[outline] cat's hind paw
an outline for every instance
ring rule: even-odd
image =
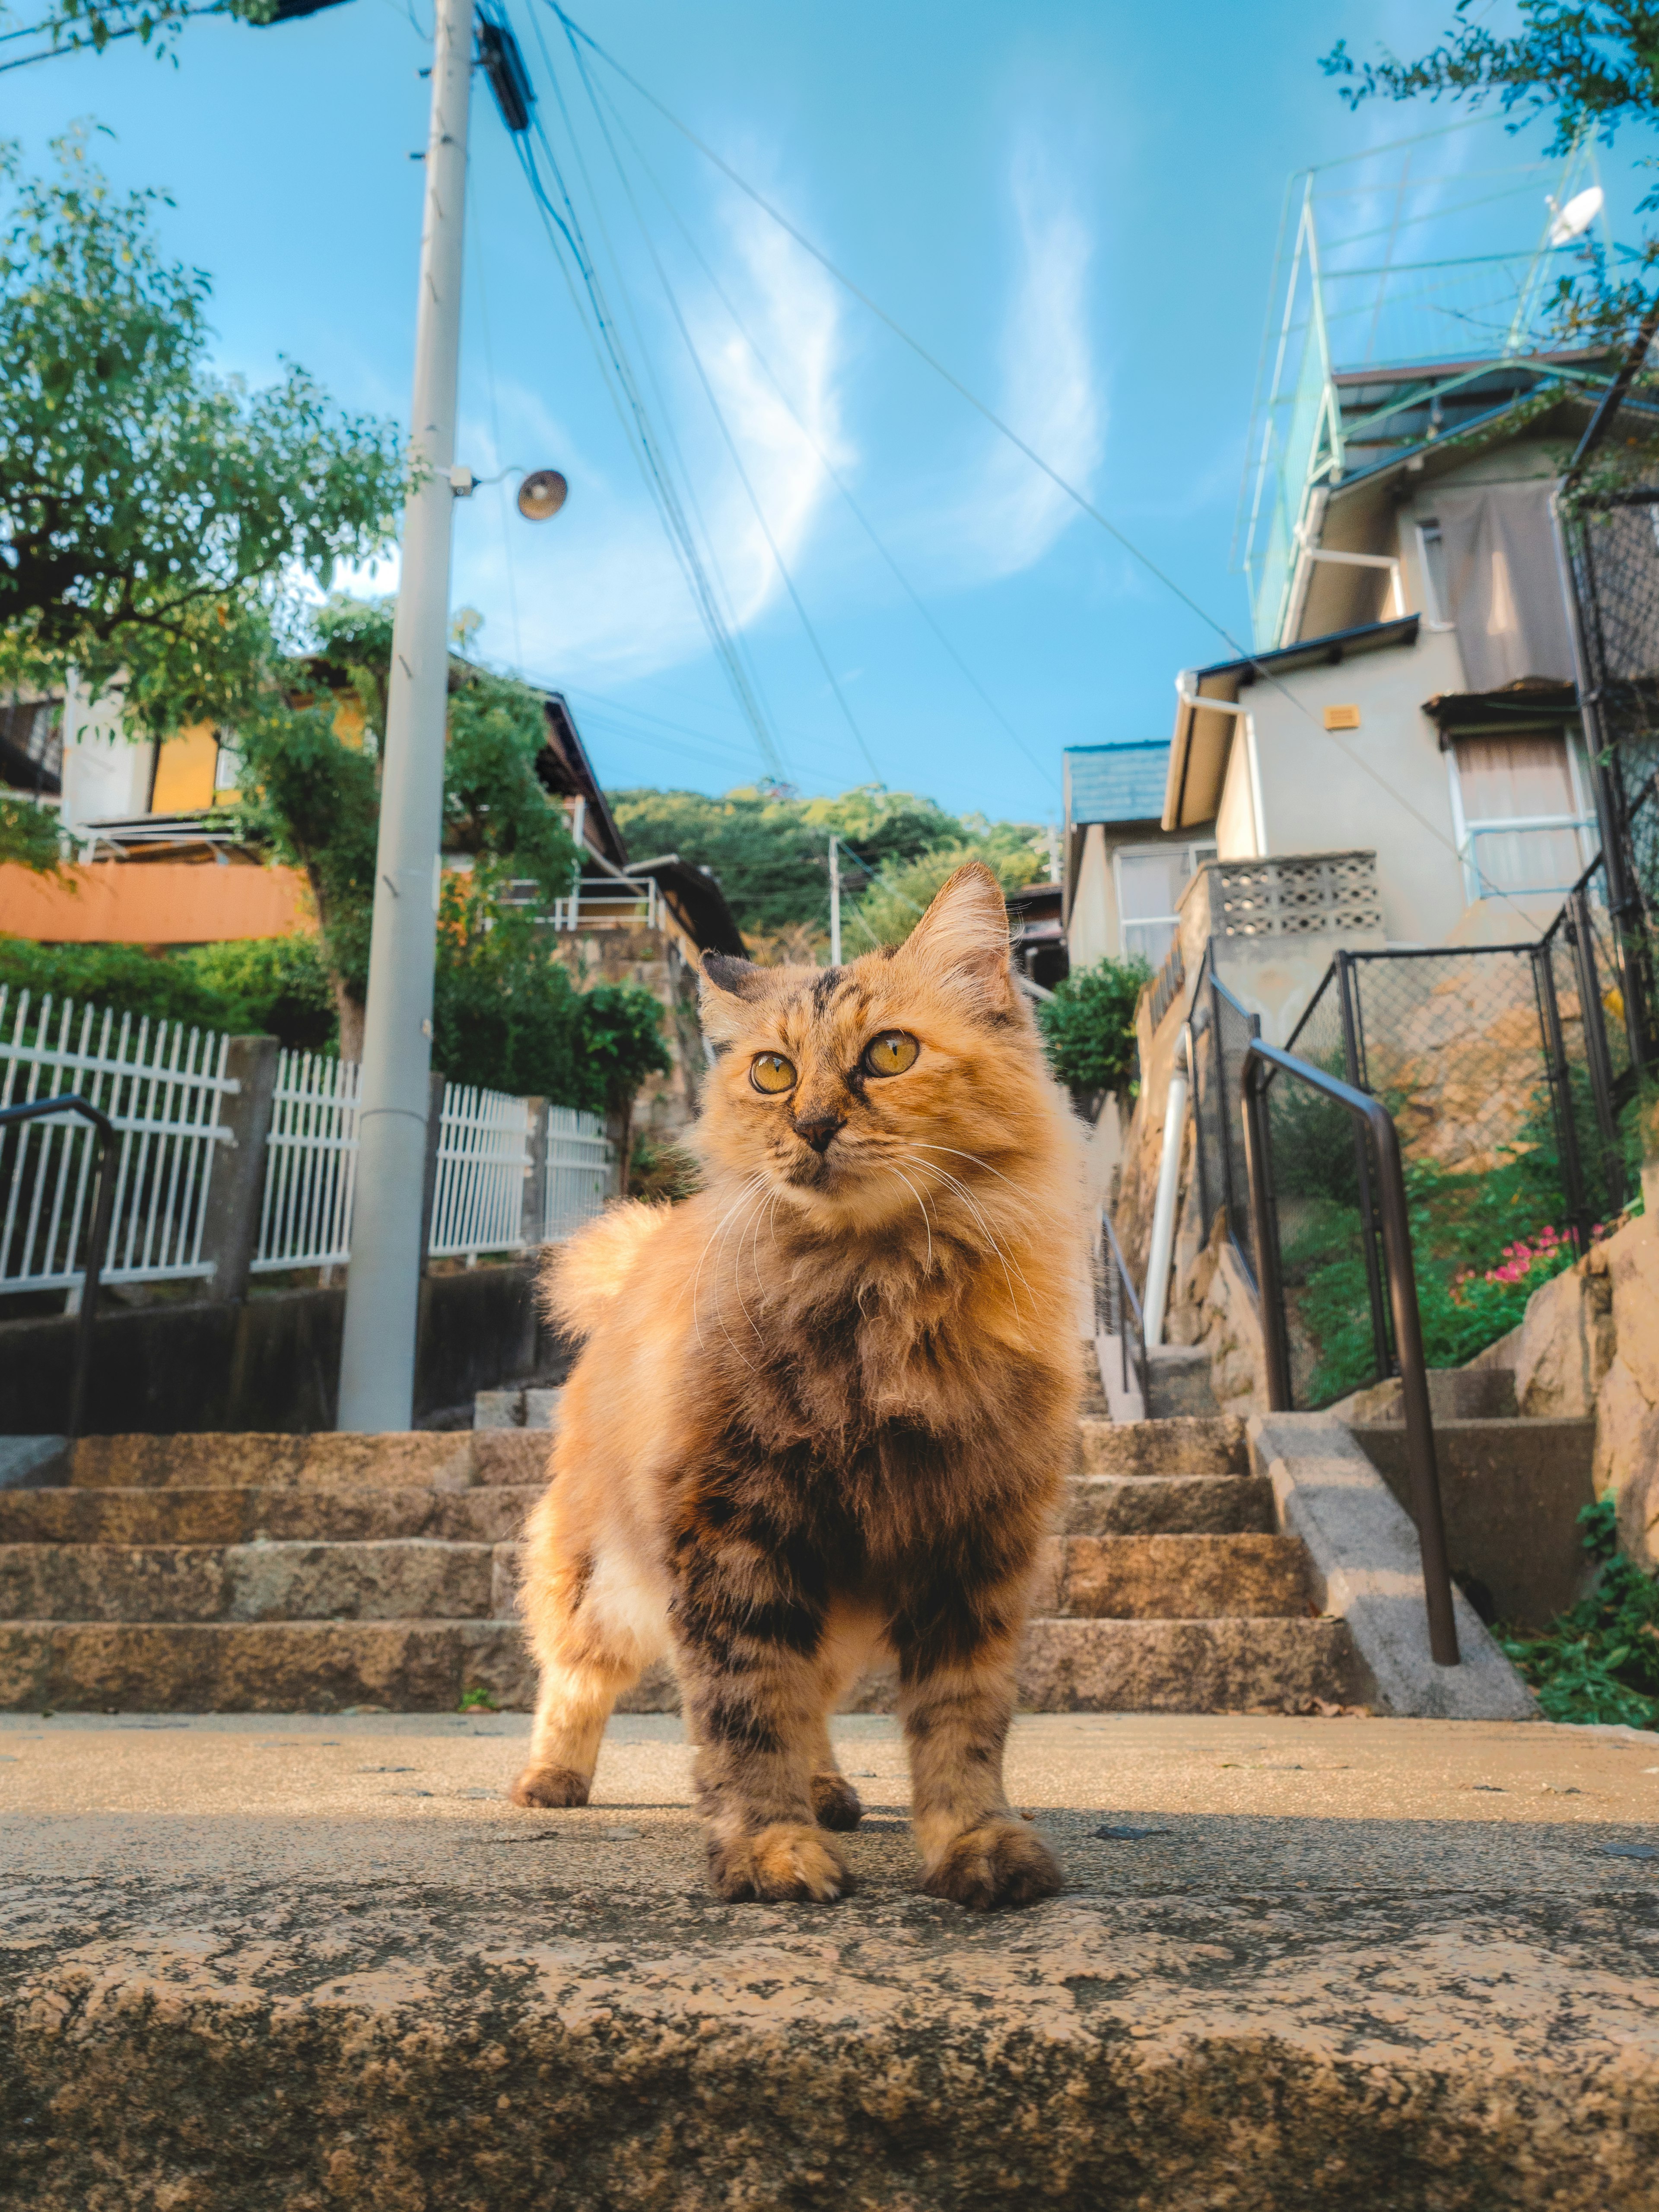
[[[1011,1820],[993,1820],[957,1836],[922,1884],[924,1892],[981,1911],[1023,1905],[1056,1893],[1062,1887],[1062,1870],[1045,1841],[1029,1826]]]
[[[845,1777],[836,1771],[823,1771],[811,1777],[811,1791],[814,1817],[821,1829],[848,1832],[856,1828],[862,1816],[862,1805],[858,1794]]]
[[[729,1841],[711,1840],[708,1863],[711,1884],[720,1897],[729,1902],[763,1901],[835,1902],[855,1887],[846,1867],[817,1828],[800,1824],[778,1823]]]

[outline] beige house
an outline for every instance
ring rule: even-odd
[[[1073,960],[1128,950],[1153,875],[1176,889],[1176,910],[1198,894],[1194,872],[1220,873],[1204,896],[1206,911],[1232,917],[1216,946],[1226,978],[1282,1039],[1337,946],[1524,941],[1538,935],[1599,848],[1594,779],[1577,718],[1574,656],[1552,510],[1553,486],[1598,398],[1600,358],[1542,356],[1335,374],[1329,416],[1287,523],[1252,575],[1260,648],[1182,673],[1157,816],[1142,798],[1113,820],[1088,798],[1093,761],[1074,777],[1079,799],[1067,808],[1067,921]],[[1273,980],[1246,985],[1268,957],[1257,935],[1275,939]],[[1260,930],[1243,918],[1253,896],[1263,915]]]

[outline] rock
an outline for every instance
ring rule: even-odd
[[[1596,1436],[1593,1476],[1596,1497],[1613,1496],[1618,1501],[1620,1539],[1625,1549],[1644,1567],[1659,1566],[1659,1408],[1651,1404],[1621,1356],[1614,1361],[1596,1399]]]
[[[1650,1406],[1659,1406],[1659,1224],[1644,1216],[1615,1234],[1601,1250],[1610,1285],[1613,1322],[1616,1331],[1618,1358],[1635,1379]]]

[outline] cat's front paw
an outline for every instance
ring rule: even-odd
[[[712,1887],[726,1901],[795,1901],[832,1902],[848,1893],[855,1885],[843,1863],[817,1828],[800,1824],[779,1823],[726,1842],[710,1840],[708,1865]]]
[[[511,1802],[525,1808],[557,1808],[587,1805],[591,1778],[563,1766],[531,1765],[523,1771],[508,1792]]]
[[[819,1827],[831,1831],[849,1832],[856,1828],[863,1814],[860,1796],[842,1774],[826,1770],[811,1777],[811,1791],[814,1815]]]
[[[1027,1825],[1010,1820],[993,1820],[956,1837],[922,1885],[924,1892],[981,1911],[1023,1905],[1056,1893],[1062,1887],[1061,1869],[1047,1843]]]

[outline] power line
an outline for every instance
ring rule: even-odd
[[[586,290],[602,350],[601,368],[610,362],[606,380],[623,427],[659,511],[710,639],[755,732],[765,764],[776,775],[787,772],[761,703],[737,655],[676,489],[656,447],[655,433],[582,235],[580,220],[551,147],[537,117],[533,126],[564,203],[565,216],[554,207],[540,177],[526,135],[515,134],[513,142],[522,171],[541,210],[568,285],[571,280],[552,230],[562,237]],[[580,320],[587,321],[572,283]]]
[[[671,283],[641,214],[580,52],[573,39],[572,52],[600,130],[698,379],[725,443],[810,643],[848,726],[873,775],[880,781],[882,773],[811,620],[721,409]]]
[[[1133,541],[845,272],[807,236],[567,14],[557,0],[545,0],[572,40],[580,39],[668,123],[873,314],[1147,571],[1231,647],[1255,676],[1279,692],[1313,726],[1321,728],[1307,704]],[[1334,733],[1352,761],[1441,846],[1462,861],[1455,843],[1338,734]],[[1416,134],[1419,139],[1446,135],[1444,131]]]
[[[753,337],[613,102],[605,95],[606,105],[669,215],[747,346],[866,536],[954,665],[1018,751],[1052,787],[1054,781],[1051,772],[1035,756],[983,687],[897,563],[850,489],[807,425],[771,363]]]
[[[831,259],[817,245],[569,16],[556,0],[544,0],[572,37],[581,40],[812,258],[1086,514],[1242,658],[1250,659],[1249,650],[1097,507]]]

